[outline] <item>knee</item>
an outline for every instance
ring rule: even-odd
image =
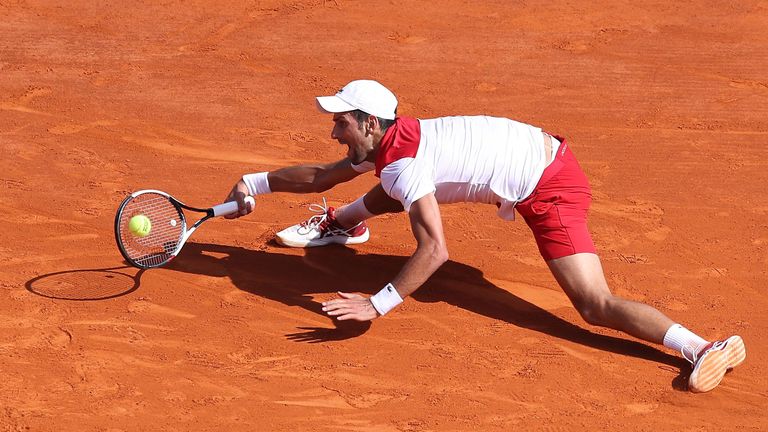
[[[588,324],[598,326],[608,326],[611,306],[614,300],[613,296],[601,297],[582,301],[575,305],[580,315]]]

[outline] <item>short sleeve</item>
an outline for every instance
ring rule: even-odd
[[[389,196],[401,202],[406,212],[409,212],[411,205],[419,199],[430,193],[434,193],[436,190],[430,171],[414,158],[401,158],[389,164],[381,170],[381,183],[384,189]]]

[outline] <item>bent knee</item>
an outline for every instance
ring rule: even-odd
[[[583,301],[575,305],[582,318],[589,324],[597,326],[606,326],[609,320],[611,306],[615,298],[612,296],[602,297]]]

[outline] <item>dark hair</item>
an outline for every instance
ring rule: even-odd
[[[362,128],[362,125],[366,120],[371,115],[360,110],[355,110],[351,112],[351,113],[358,123],[359,127]],[[382,132],[386,131],[389,127],[395,123],[395,120],[384,119],[377,116]],[[396,109],[395,112],[396,115]]]

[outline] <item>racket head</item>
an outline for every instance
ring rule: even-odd
[[[145,190],[133,193],[124,199],[118,208],[115,219],[115,236],[118,248],[123,256],[130,265],[145,269],[159,267],[167,263],[176,256],[182,244],[187,228],[186,221],[181,207],[171,196],[163,192],[154,190]],[[134,233],[130,230],[129,225],[132,217],[142,215],[148,217],[152,227],[147,235],[141,236]]]

